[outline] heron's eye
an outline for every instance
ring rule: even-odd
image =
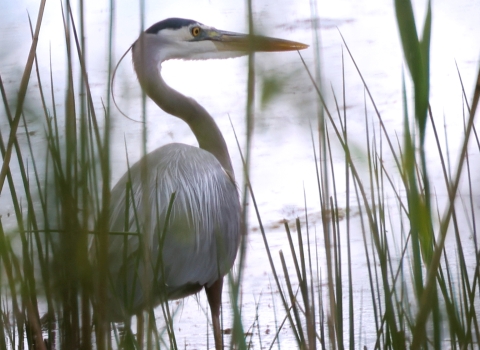
[[[194,37],[198,37],[196,36],[200,35],[201,31],[201,28],[197,26],[196,26],[191,29],[191,33]]]

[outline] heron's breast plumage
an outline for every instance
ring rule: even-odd
[[[209,286],[228,272],[234,262],[240,238],[240,206],[236,186],[213,155],[202,149],[182,144],[169,144],[149,153],[144,162],[140,161],[133,165],[112,190],[111,203],[111,231],[121,231],[140,232],[151,248],[149,254],[154,264],[160,259],[164,278],[170,298],[181,297],[188,293],[188,286],[192,285]],[[129,270],[127,274],[139,272],[133,258],[125,264],[125,255],[132,258],[139,252],[140,242],[137,236],[133,235],[128,238],[128,254],[121,248],[124,243],[124,236],[110,236],[109,257],[112,275],[118,275],[121,286],[121,268]],[[129,192],[128,201],[126,195],[127,183],[133,184]],[[167,221],[167,212],[170,202],[173,207]],[[153,277],[155,272],[151,271],[153,280],[159,276]],[[126,202],[130,203],[126,211]],[[147,170],[142,174],[142,167]],[[172,193],[175,197],[171,203]]]

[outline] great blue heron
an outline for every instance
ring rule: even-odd
[[[232,165],[224,138],[212,117],[200,104],[169,87],[161,77],[161,62],[171,59],[193,60],[236,57],[244,55],[251,51],[284,51],[305,49],[307,45],[295,42],[259,36],[251,36],[218,30],[189,19],[169,18],[153,25],[142,33],[132,46],[133,64],[141,86],[148,96],[164,111],[181,119],[189,125],[199,144],[199,148],[177,143],[167,145],[157,149],[132,166],[111,191],[111,231],[134,231],[142,234],[127,236],[113,235],[109,236],[109,297],[108,313],[111,321],[121,321],[146,308],[154,306],[163,300],[180,298],[196,293],[205,288],[211,311],[216,349],[222,349],[222,339],[219,320],[223,279],[233,265],[240,241],[241,211]],[[172,210],[167,214],[170,204]]]

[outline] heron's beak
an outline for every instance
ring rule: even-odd
[[[213,30],[206,31],[203,40],[210,40],[218,44],[216,45],[219,51],[232,51],[247,52],[251,51],[262,52],[292,51],[305,49],[310,46],[302,43],[286,40],[269,37],[253,35],[248,35],[212,29]]]

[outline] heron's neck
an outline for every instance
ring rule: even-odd
[[[140,60],[134,57],[134,65],[140,84],[146,93],[162,110],[183,120],[188,124],[195,136],[199,144],[199,147],[213,154],[218,160],[222,166],[233,178],[234,174],[226,143],[219,129],[214,120],[206,110],[198,103],[193,99],[185,96],[172,88],[166,84],[161,75],[160,59],[149,52],[148,45],[146,45],[143,55],[144,59]],[[137,63],[143,61],[143,65]],[[135,45],[140,45],[138,41]]]

